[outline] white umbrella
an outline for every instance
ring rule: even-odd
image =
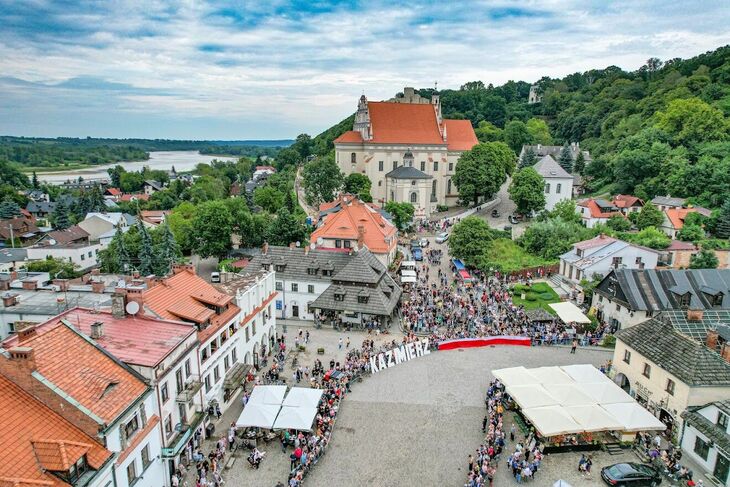
[[[521,410],[523,415],[527,418],[542,436],[547,437],[566,434],[583,432],[583,428],[560,406],[547,406]]]
[[[667,427],[661,421],[637,403],[631,403],[600,404],[605,410],[623,425],[623,431],[627,431],[631,432],[638,431],[663,431]]]
[[[506,387],[509,394],[522,409],[556,405],[560,404],[560,400],[558,399],[541,385],[534,384],[532,385]]]
[[[283,385],[257,385],[253,390],[247,404],[266,404],[281,405],[284,399],[286,392],[287,386]]]
[[[548,386],[554,384],[573,384],[575,381],[559,367],[555,366],[545,366],[543,367],[529,369],[530,374],[537,378],[543,386]]]
[[[506,386],[512,386],[536,384],[541,382],[534,376],[524,366],[515,367],[492,370],[492,374],[502,382]]]
[[[281,407],[277,405],[255,404],[247,403],[237,421],[236,422],[236,427],[257,427],[271,429],[273,426]]]
[[[580,387],[584,394],[594,399],[594,402],[600,404],[625,403],[631,403],[635,402],[633,398],[612,381],[606,382],[580,384]]]
[[[311,431],[312,427],[312,424],[317,413],[317,407],[293,407],[283,406],[273,426],[274,429],[292,429],[304,431]]]
[[[318,407],[319,403],[324,391],[321,389],[316,389],[300,387],[292,387],[283,402],[283,406],[312,407]]]
[[[575,382],[582,383],[612,382],[611,380],[592,365],[588,364],[575,364],[560,367],[563,371],[575,380]]]

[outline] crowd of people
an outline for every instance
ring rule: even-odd
[[[655,435],[653,438],[649,433],[639,432],[636,438],[635,446],[640,449],[649,460],[658,470],[663,472],[672,479],[687,481],[687,485],[694,485],[703,486],[702,480],[698,480],[696,484],[693,480],[693,471],[686,466],[681,464],[682,453],[681,449],[675,447],[672,443],[668,443],[667,448],[662,448],[663,442],[661,436]]]

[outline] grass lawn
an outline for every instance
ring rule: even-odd
[[[546,283],[542,282],[538,282],[529,287],[525,285],[516,285],[512,288],[514,292],[513,301],[516,306],[523,305],[525,309],[529,309],[542,308],[551,314],[556,315],[555,311],[548,305],[554,303],[560,302],[560,299],[556,292]],[[523,300],[520,295],[524,292],[527,299]]]
[[[492,267],[506,273],[518,271],[527,268],[550,265],[555,263],[529,253],[512,240],[499,238],[493,241],[488,245],[483,258],[483,259],[490,264],[481,268]]]

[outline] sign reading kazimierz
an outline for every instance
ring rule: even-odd
[[[430,354],[429,343],[429,338],[419,340],[402,345],[398,347],[371,357],[370,362],[371,373],[375,373],[385,369],[424,355]]]

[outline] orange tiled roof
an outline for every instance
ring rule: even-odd
[[[679,230],[683,228],[685,218],[688,214],[697,212],[696,208],[673,208],[665,210],[665,213],[671,224],[674,229]]]
[[[0,461],[0,486],[64,486],[69,485],[45,470],[61,469],[66,470],[85,453],[87,461],[92,468],[99,469],[113,454],[72,424],[0,374],[0,442],[3,446],[2,456],[4,461]]]
[[[454,120],[446,119],[444,122],[446,130],[448,146],[448,150],[453,151],[464,151],[469,150],[479,143],[473,128],[469,120]]]
[[[361,135],[358,131],[351,130],[344,133],[333,141],[336,143],[362,143],[363,139]]]
[[[129,201],[138,200],[145,201],[149,200],[150,195],[143,193],[138,193],[136,194],[125,194],[119,197],[120,202],[121,201]]]
[[[578,202],[578,206],[588,207],[591,218],[610,218],[617,215],[620,216],[626,216],[619,212],[602,212],[601,209],[595,201],[591,198]]]
[[[32,348],[34,355],[37,372],[106,423],[110,423],[146,391],[147,387],[142,380],[62,321],[59,321],[50,326],[37,328],[35,334],[19,344],[16,336],[7,339],[2,345],[7,348],[18,345]]]
[[[635,206],[643,206],[644,202],[640,198],[630,195],[625,195],[619,194],[614,197],[612,201],[613,205],[619,208],[629,208]]]
[[[106,193],[107,193],[112,196],[117,196],[122,195],[122,191],[120,189],[112,187],[110,187],[106,189]]]
[[[335,213],[326,216],[323,224],[312,233],[310,240],[316,242],[318,238],[335,239],[344,238],[358,240],[358,227],[364,227],[364,243],[373,253],[386,253],[392,250],[397,244],[395,236],[396,232],[396,227],[386,219],[375,209],[356,198],[349,198],[345,195],[338,198],[341,209]],[[386,239],[390,239],[390,243],[386,243]]]

